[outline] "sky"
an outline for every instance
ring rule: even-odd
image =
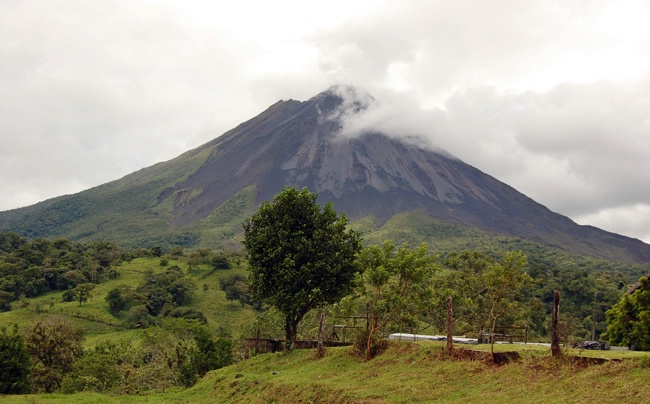
[[[306,100],[336,84],[357,86],[372,94],[376,102],[366,113],[346,126],[350,133],[377,127],[395,136],[421,135],[437,148],[443,149],[572,220],[650,242],[650,23],[650,0],[454,0],[327,0],[224,1],[178,0],[0,0],[0,211],[25,206],[59,195],[75,193],[178,155],[216,137],[282,99]]]

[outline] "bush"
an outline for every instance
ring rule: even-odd
[[[229,269],[231,268],[231,264],[227,258],[222,254],[219,254],[213,258],[211,263],[213,268],[216,269]]]
[[[128,328],[144,328],[148,327],[154,323],[154,319],[149,313],[148,309],[143,305],[138,305],[130,308],[128,312],[126,322]]]
[[[120,352],[115,344],[108,342],[97,346],[94,350],[84,352],[84,355],[75,362],[72,371],[65,376],[61,384],[61,391],[68,394],[82,391],[99,392],[108,392],[115,391],[119,385],[120,381],[120,376],[116,366],[120,359]]]
[[[176,318],[182,318],[188,320],[196,320],[202,324],[207,324],[207,319],[202,312],[194,308],[184,307],[180,307],[175,309],[170,312],[169,316]]]

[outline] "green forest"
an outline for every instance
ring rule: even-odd
[[[446,328],[447,300],[454,303],[454,333],[475,338],[483,331],[493,335],[498,326],[526,329],[529,342],[549,342],[553,291],[560,291],[562,340],[568,345],[585,340],[598,340],[648,351],[648,295],[647,266],[615,263],[528,245],[524,253],[513,240],[454,251],[449,244],[438,250],[425,244],[411,246],[399,240],[367,241],[358,225],[350,227],[344,215],[339,217],[329,204],[322,209],[307,190],[287,189],[244,222],[244,250],[185,250],[180,246],[155,246],[148,248],[126,248],[108,241],[81,243],[65,239],[26,238],[13,233],[0,233],[0,362],[4,364],[0,378],[0,394],[96,392],[123,395],[140,395],[193,386],[210,371],[246,360],[253,354],[243,339],[257,337],[285,340],[288,350],[294,341],[327,338],[335,333],[334,324],[343,331],[360,358],[369,361],[386,349],[386,336],[393,332],[442,335]]]

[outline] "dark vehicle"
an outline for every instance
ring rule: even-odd
[[[610,350],[610,346],[609,344],[605,342],[593,341],[582,341],[584,342],[574,344],[573,347],[576,348],[580,349],[601,350]]]

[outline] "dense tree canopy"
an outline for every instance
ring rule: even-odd
[[[323,209],[316,203],[317,195],[304,188],[300,191],[294,187],[283,189],[271,202],[265,201],[253,216],[243,224],[245,235],[243,243],[248,255],[250,272],[249,280],[250,292],[254,298],[277,307],[285,315],[285,328],[288,349],[295,341],[297,326],[306,313],[311,309],[338,301],[350,291],[356,270],[353,264],[355,253],[361,248],[360,233],[346,228],[348,220],[344,214],[338,217],[331,203],[327,203]]]
[[[119,264],[128,258],[128,254],[116,244],[109,242],[95,242],[88,244],[76,243],[66,239],[49,240],[40,238],[31,241],[14,233],[0,233],[0,310],[9,310],[11,301],[18,300],[21,296],[34,297],[55,290],[74,289],[78,284],[91,283],[95,284],[119,275],[112,267]]]
[[[625,293],[619,302],[606,312],[608,325],[607,332],[602,336],[612,344],[622,345],[639,350],[650,351],[650,280],[645,276],[640,278],[639,283],[632,293]]]
[[[14,324],[13,330],[10,332],[4,327],[0,327],[0,394],[24,394],[30,391],[29,373],[30,367],[30,362],[28,352],[23,337],[18,332],[18,327]]]

